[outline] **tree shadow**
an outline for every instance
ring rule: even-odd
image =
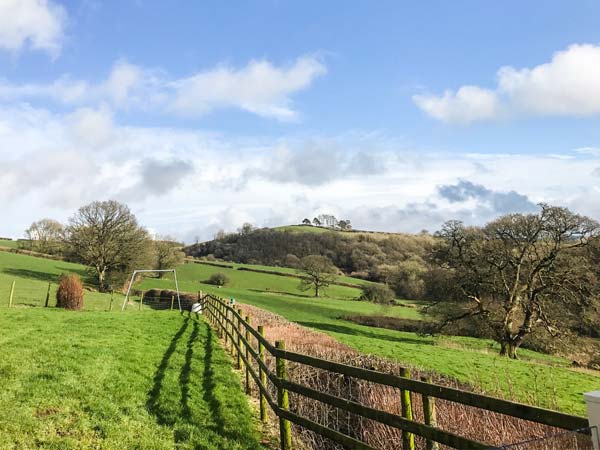
[[[2,273],[16,277],[51,283],[58,283],[61,274],[55,274],[27,269],[5,268],[1,270]],[[80,276],[86,286],[94,288],[96,287],[95,279],[87,270],[75,270],[69,267],[63,267],[57,266],[58,269],[64,269],[62,273],[74,273]]]
[[[308,298],[318,298],[313,295],[307,294],[301,294],[292,292],[271,290],[259,289],[252,288],[247,290],[251,291],[264,294],[274,294],[291,296],[295,297]]]
[[[174,418],[164,415],[160,407],[159,400],[160,393],[162,389],[165,376],[170,360],[176,349],[179,341],[187,329],[189,323],[189,319],[185,318],[183,323],[180,328],[171,340],[170,344],[163,356],[153,378],[153,387],[148,393],[146,405],[149,411],[156,416],[159,424],[164,425],[172,425],[175,423]]]
[[[381,333],[375,330],[364,330],[352,327],[329,323],[309,322],[296,322],[299,324],[311,328],[323,331],[331,332],[355,336],[359,336],[363,337],[391,342],[399,342],[411,344],[426,345],[433,345],[433,342],[423,339],[413,338],[401,336],[394,336],[389,334]]]
[[[38,271],[25,269],[5,268],[1,271],[6,274],[21,278],[25,278],[39,281],[50,282],[58,283],[59,275]]]

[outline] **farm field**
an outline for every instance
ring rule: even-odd
[[[17,248],[18,248],[18,241],[14,240],[12,240],[0,239],[0,247]]]
[[[298,280],[293,278],[194,264],[186,264],[178,269],[181,291],[196,292],[200,290],[260,307],[279,314],[290,320],[325,333],[362,352],[386,357],[437,372],[477,386],[487,393],[577,414],[584,414],[583,392],[597,389],[600,379],[598,372],[584,371],[571,367],[568,360],[525,350],[520,351],[520,361],[510,361],[497,356],[498,346],[491,341],[464,337],[431,337],[405,332],[367,327],[339,319],[343,315],[356,314],[367,315],[371,314],[420,319],[420,311],[407,301],[393,307],[355,301],[360,289],[341,286],[330,286],[326,297],[316,298],[298,290]],[[42,306],[49,282],[55,283],[61,272],[73,271],[85,276],[85,269],[79,265],[4,252],[0,252],[0,312],[4,313],[11,282],[16,279],[15,305]],[[87,291],[85,309],[89,311],[107,311],[111,295]],[[154,287],[169,289],[174,287],[173,279],[147,279],[135,288],[146,289]],[[220,289],[204,282],[215,272],[223,272],[231,279],[230,284]],[[116,294],[113,315],[119,314],[122,296]],[[137,304],[128,310],[127,315],[137,313]],[[50,305],[54,305],[54,290],[52,290]],[[96,317],[113,317],[100,314]],[[160,315],[169,313],[151,312]],[[144,305],[144,311],[151,309]]]
[[[0,310],[0,345],[3,350],[0,360],[0,376],[3,385],[0,394],[0,448],[91,449],[188,449],[241,450],[262,448],[255,418],[240,387],[239,379],[231,368],[231,359],[221,350],[211,330],[203,320],[195,321],[174,312],[145,311],[140,313],[70,312],[39,308],[8,309],[3,306]]]
[[[582,396],[583,392],[597,389],[600,379],[600,374],[592,371],[582,371],[572,367],[567,359],[525,350],[520,351],[521,360],[513,361],[497,356],[499,348],[493,341],[466,337],[432,337],[409,333],[363,326],[339,319],[341,315],[356,314],[372,314],[411,318],[421,318],[417,308],[402,306],[383,306],[353,300],[358,296],[359,290],[340,286],[331,286],[327,292],[327,297],[315,298],[298,290],[298,281],[290,278],[195,264],[188,264],[177,270],[181,289],[193,292],[201,290],[226,298],[233,297],[238,301],[266,309],[279,314],[290,320],[333,336],[341,342],[365,353],[386,357],[437,372],[477,386],[489,394],[581,415],[586,412]],[[222,289],[203,282],[214,272],[224,272],[232,282]],[[147,279],[139,286],[143,289],[156,288],[173,288],[172,280]]]
[[[298,271],[292,268],[276,266],[269,266],[254,264],[249,264],[209,261],[200,259],[200,260],[210,264],[212,263],[217,264],[224,264],[232,266],[236,269],[244,268],[252,270],[276,272],[278,273],[285,274],[298,275]],[[358,287],[369,284],[371,282],[353,277],[342,275],[336,275],[335,281],[354,285]]]

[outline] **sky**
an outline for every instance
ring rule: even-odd
[[[78,208],[92,201],[113,199],[126,203],[149,231],[188,242],[211,239],[218,230],[234,231],[246,221],[258,227],[292,224],[325,212],[350,220],[355,228],[399,232],[434,231],[451,218],[478,226],[509,212],[535,212],[542,201],[600,220],[600,3],[592,1],[421,1],[265,1],[53,0],[0,0],[0,237],[20,237],[33,221],[48,217],[66,223]]]

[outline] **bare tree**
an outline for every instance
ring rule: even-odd
[[[550,334],[556,334],[566,326],[568,316],[577,313],[582,305],[589,301],[593,284],[581,250],[597,238],[600,228],[598,223],[588,218],[574,214],[566,209],[542,204],[540,214],[508,214],[482,227],[466,227],[459,221],[447,222],[438,234],[443,243],[436,255],[444,267],[453,271],[459,292],[459,302],[443,322],[443,326],[460,319],[476,317],[484,322],[493,330],[494,336],[501,346],[501,354],[517,359],[517,351],[524,339],[539,327],[544,327]]]
[[[104,292],[107,288],[107,275],[112,272],[124,272],[130,270],[141,258],[146,258],[151,248],[151,242],[145,229],[139,226],[135,217],[126,205],[113,201],[96,201],[79,209],[71,219],[67,232],[67,238],[72,247],[75,254],[84,262],[92,268],[95,274],[100,290]]]
[[[158,237],[154,242],[155,262],[155,268],[160,270],[171,269],[179,265],[183,264],[185,257],[185,253],[182,251],[183,245],[172,238],[168,236]],[[164,272],[159,272],[159,278],[163,278]]]
[[[48,253],[52,251],[59,245],[63,238],[64,233],[64,229],[63,225],[56,221],[51,219],[43,219],[32,223],[30,227],[25,232],[27,238],[31,244],[31,248],[42,253]]]
[[[300,271],[304,276],[300,284],[300,289],[305,291],[307,290],[314,289],[314,297],[319,297],[320,292],[329,286],[334,281],[336,272],[336,268],[328,258],[318,255],[310,255],[300,259]]]

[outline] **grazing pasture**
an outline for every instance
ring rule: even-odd
[[[481,391],[493,395],[577,414],[585,414],[582,393],[597,389],[600,384],[600,373],[572,367],[570,360],[523,349],[520,360],[514,361],[498,356],[498,346],[494,341],[467,337],[424,336],[414,333],[368,327],[340,319],[341,316],[355,314],[371,314],[420,319],[421,315],[413,302],[401,302],[396,306],[385,306],[356,301],[360,289],[331,285],[324,297],[316,298],[298,290],[298,280],[275,276],[189,263],[178,270],[181,289],[196,292],[200,290],[227,298],[233,297],[241,301],[279,314],[289,320],[325,333],[361,352],[389,358],[414,366],[435,371],[475,386]],[[221,289],[203,282],[214,272],[224,272],[232,282]],[[139,286],[143,289],[154,287],[168,288],[173,282],[168,280],[147,279]]]
[[[2,388],[0,392],[0,448],[91,449],[190,449],[241,450],[262,448],[255,418],[240,387],[239,379],[231,369],[230,359],[220,347],[212,331],[205,322],[183,317],[178,312],[159,312],[151,311],[118,313],[96,312],[71,312],[54,309],[34,308],[6,309],[0,309],[0,345],[3,350],[0,365]]]
[[[410,365],[437,372],[475,386],[486,393],[581,415],[585,410],[581,393],[597,389],[600,384],[599,372],[576,368],[566,359],[525,350],[521,351],[521,360],[510,361],[497,356],[498,348],[493,341],[465,337],[423,336],[413,333],[362,326],[339,318],[348,315],[373,315],[412,318],[422,318],[416,302],[399,301],[397,306],[382,306],[355,300],[361,291],[357,288],[332,285],[320,299],[298,289],[298,279],[288,277],[195,264],[186,264],[178,268],[181,291],[193,292],[204,291],[228,298],[233,297],[244,303],[251,304],[282,315],[287,319],[325,333],[361,352],[389,358]],[[54,306],[54,288],[59,275],[64,272],[74,272],[86,277],[85,268],[80,265],[4,252],[0,252],[0,310],[3,314],[8,301],[11,281],[16,280],[15,303],[17,307],[43,305],[49,282],[52,283],[50,305]],[[84,309],[88,311],[107,311],[111,295],[96,292],[87,290]],[[136,285],[137,289],[161,288],[173,289],[173,280],[168,278],[162,280],[149,278]],[[221,289],[206,283],[211,274],[223,271],[231,282]],[[112,314],[118,314],[123,296],[115,294],[115,302]],[[126,313],[138,312],[138,303]],[[144,305],[143,311],[151,309]]]

